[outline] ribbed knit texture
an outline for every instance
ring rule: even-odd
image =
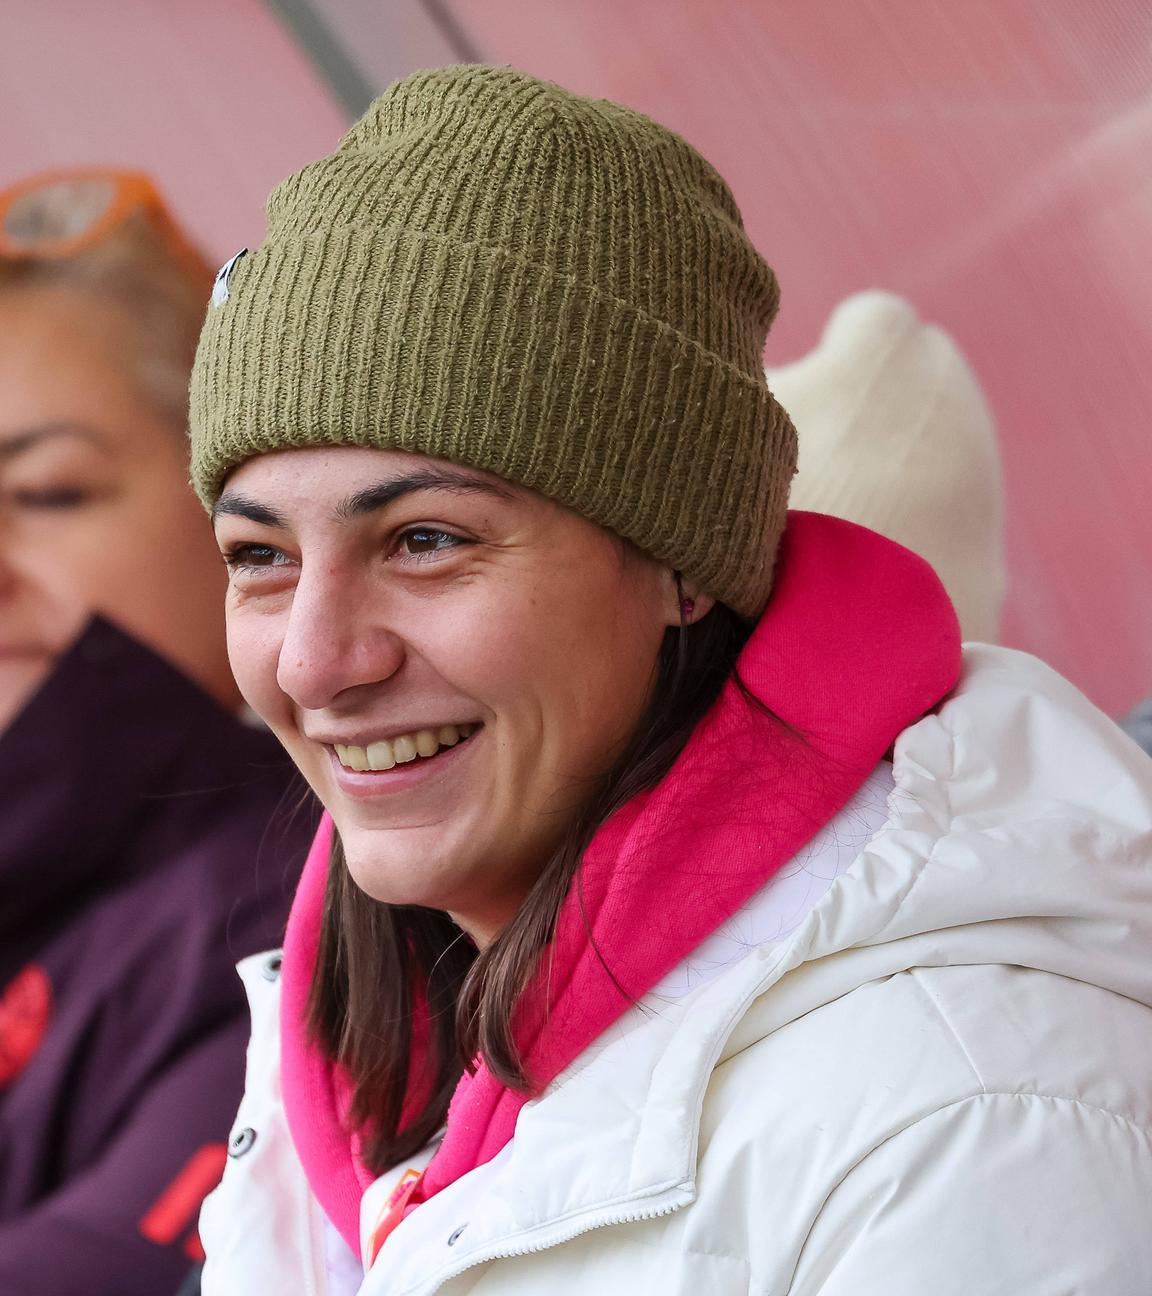
[[[469,65],[417,73],[387,90],[329,156],[282,182],[269,199],[267,240],[233,269],[227,300],[208,311],[191,385],[192,471],[197,493],[211,506],[229,470],[260,452],[324,445],[403,449],[480,467],[560,501],[683,572],[736,610],[755,616],[766,604],[796,456],[793,426],[766,386],[760,354],[779,300],[775,276],[747,239],[731,192],[710,165],[679,137],[636,112],[606,101],[585,99],[511,69]]]

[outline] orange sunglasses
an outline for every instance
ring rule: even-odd
[[[176,255],[202,266],[202,260],[180,232],[153,183],[145,174],[101,168],[77,168],[48,172],[29,177],[0,192],[0,256],[12,259],[61,260],[103,241],[133,213],[142,212],[167,239]]]

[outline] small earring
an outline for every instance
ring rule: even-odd
[[[682,573],[678,570],[674,570],[673,574],[675,581],[679,602],[682,626],[690,619],[694,611],[695,601],[690,597],[684,594],[682,578]]]

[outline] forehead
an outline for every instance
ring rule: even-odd
[[[128,330],[121,309],[97,299],[94,295],[74,288],[36,284],[0,290],[0,365],[7,379],[38,373],[42,365],[51,366],[53,374],[66,376],[73,370],[104,364],[115,370],[123,364]]]
[[[122,442],[135,441],[153,436],[159,421],[137,392],[133,367],[136,360],[129,331],[118,310],[71,290],[30,287],[0,292],[0,441],[23,438],[33,430],[66,425],[89,428],[108,449],[116,449]],[[83,446],[83,438],[53,436],[43,443],[66,448]]]
[[[542,498],[489,472],[415,452],[347,447],[311,447],[303,449],[279,451],[251,458],[236,468],[227,478],[214,512],[217,516],[236,511],[237,501],[250,500],[291,512],[348,514],[358,503],[378,508],[418,489],[481,495],[507,501],[528,501]]]

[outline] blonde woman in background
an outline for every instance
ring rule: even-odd
[[[186,481],[185,387],[213,275],[177,228],[145,176],[109,171],[79,171],[29,179],[0,195],[0,882],[0,1296],[152,1294],[174,1290],[198,1252],[195,1210],[223,1166],[228,1125],[241,1085],[246,1010],[230,966],[237,957],[276,940],[290,887],[294,828],[264,847],[267,822],[288,788],[289,775],[271,737],[236,718],[240,700],[228,669],[219,596],[226,581],[210,532]]]

